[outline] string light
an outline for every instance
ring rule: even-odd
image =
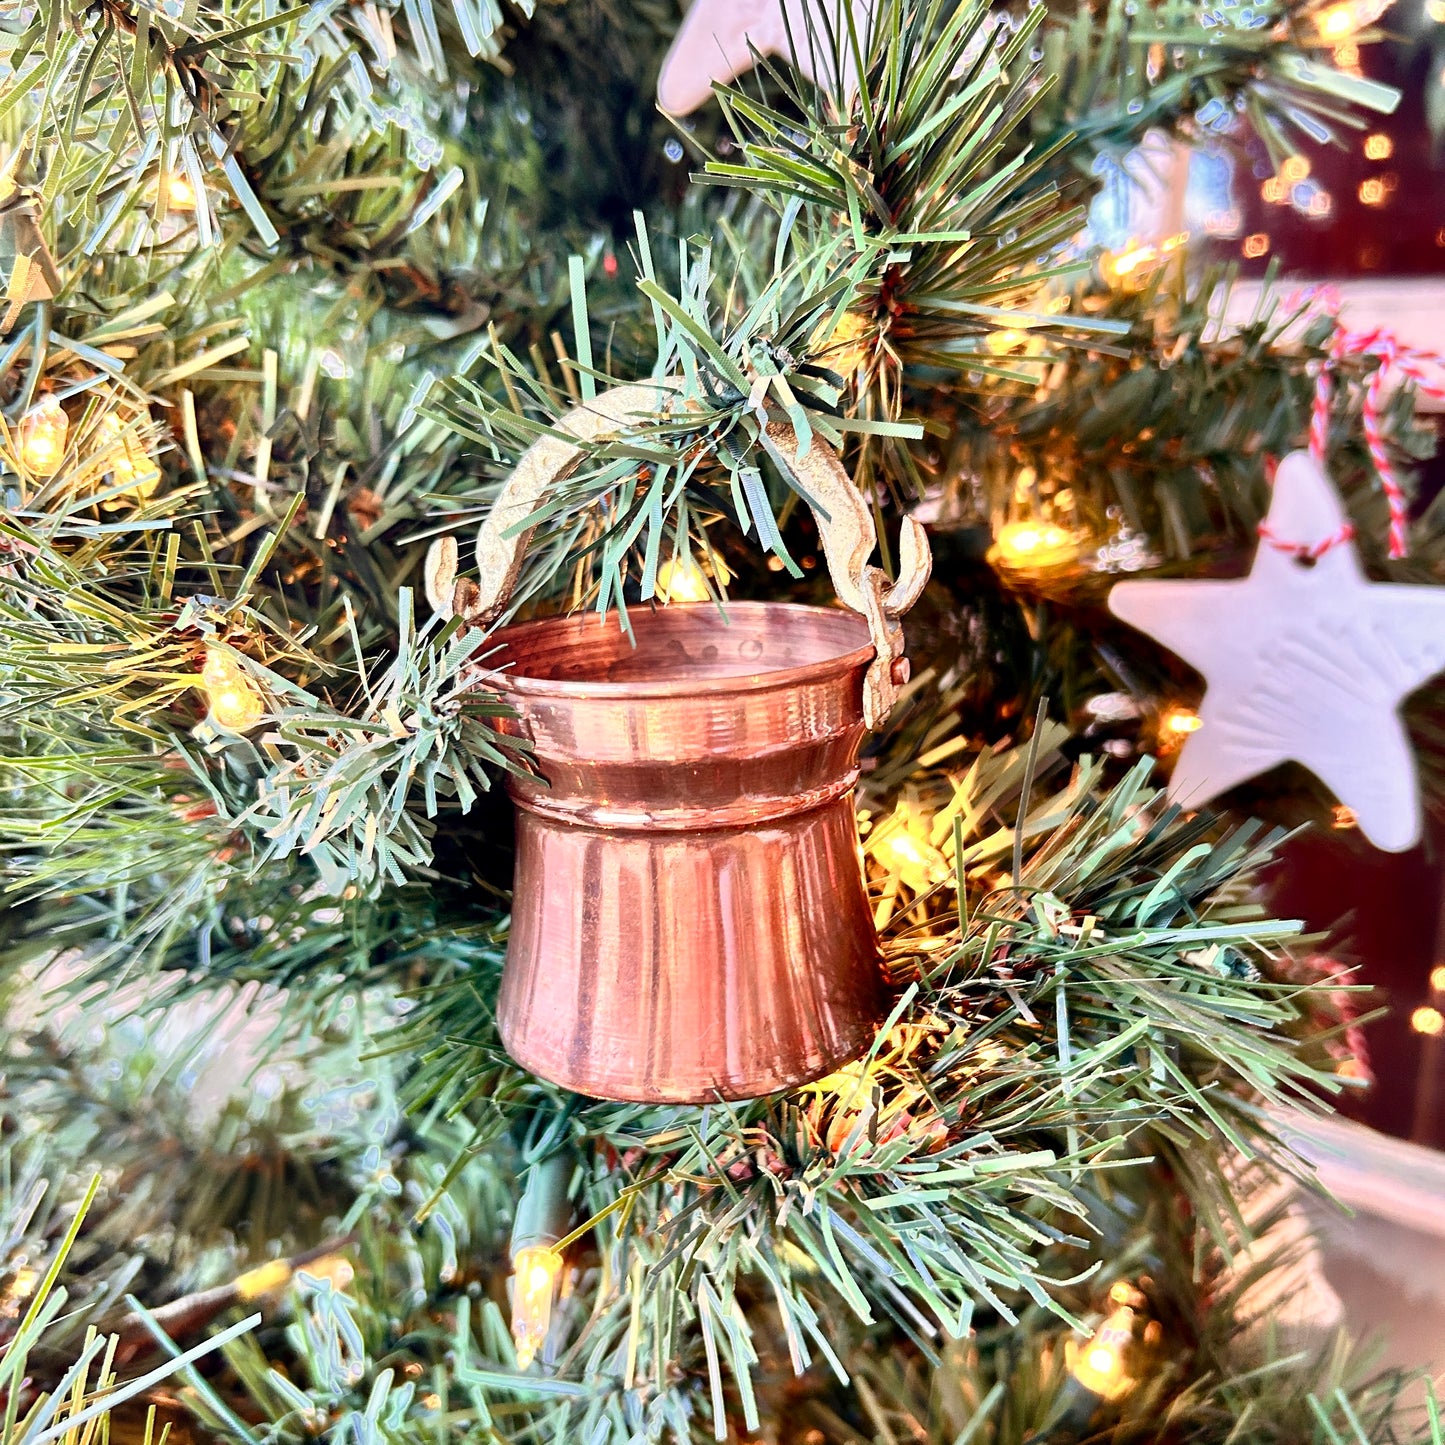
[[[64,409],[54,396],[46,396],[22,416],[19,427],[20,457],[26,469],[37,477],[47,478],[57,471],[65,454],[69,428],[69,419]]]
[[[1104,1321],[1088,1342],[1069,1341],[1066,1352],[1074,1379],[1092,1393],[1109,1400],[1117,1399],[1131,1389],[1134,1383],[1127,1370],[1126,1353],[1133,1340],[1135,1311],[1127,1305],[1120,1305]]]
[[[160,480],[160,470],[129,427],[125,426],[115,414],[107,414],[96,427],[96,439],[103,469],[109,472],[113,483],[143,500],[153,493]],[[114,500],[106,505],[113,507],[120,505],[119,501]]]
[[[512,1310],[512,1331],[519,1369],[528,1369],[545,1341],[550,1330],[553,1301],[563,1262],[559,1253],[544,1244],[520,1248],[513,1257],[514,1272]]]
[[[902,876],[904,882],[915,891],[924,891],[931,883],[930,875],[936,863],[935,851],[928,845],[922,844],[908,833],[900,830],[882,839],[877,846],[877,855]]]
[[[1437,993],[1445,993],[1445,965],[1438,965],[1432,969],[1429,978],[1429,983],[1432,990]]]
[[[886,824],[879,827],[870,839],[870,848],[876,859],[914,893],[924,893],[948,875],[948,864],[941,852],[929,841],[930,821],[905,802],[900,803]]]
[[[158,190],[163,187],[167,209],[173,211],[195,211],[197,204],[197,195],[194,187],[186,177],[177,173],[172,173],[165,176],[160,183]]]
[[[1293,185],[1307,178],[1310,172],[1310,163],[1306,157],[1296,154],[1286,158],[1280,168],[1279,175],[1282,180],[1289,185]]]
[[[1056,524],[1020,521],[1006,525],[997,534],[995,549],[998,559],[1007,565],[1016,568],[1045,568],[1070,563],[1078,559],[1079,549],[1077,538],[1072,533]]]
[[[1433,1006],[1424,1006],[1415,1009],[1410,1016],[1411,1028],[1416,1032],[1427,1037],[1437,1037],[1445,1032],[1445,1014]]]
[[[513,1224],[510,1253],[514,1272],[512,1282],[512,1331],[519,1369],[527,1369],[544,1346],[551,1328],[553,1304],[564,1265],[562,1251],[557,1247],[565,1238],[571,1218],[570,1185],[576,1162],[570,1153],[563,1150],[530,1165]]]
[[[1267,254],[1270,248],[1270,237],[1265,233],[1254,233],[1245,238],[1242,248],[1243,255],[1247,258],[1254,259],[1262,257]]]
[[[22,1307],[32,1294],[41,1277],[39,1272],[22,1262],[12,1270],[10,1282],[0,1294],[0,1318],[14,1319],[18,1317]]]
[[[1393,154],[1393,142],[1390,136],[1384,133],[1373,133],[1367,137],[1364,143],[1364,153],[1367,159],[1376,160],[1388,159]]]
[[[301,1272],[316,1280],[328,1280],[338,1289],[345,1290],[354,1279],[354,1269],[348,1260],[341,1254],[328,1254],[312,1259],[301,1257],[296,1260],[280,1259],[271,1260],[244,1273],[235,1280],[233,1287],[239,1300],[250,1302],[278,1293]]]
[[[1003,356],[1029,346],[1030,337],[1026,331],[1009,328],[989,332],[985,340],[985,347],[992,356]]]
[[[863,314],[849,310],[841,316],[825,343],[821,329],[813,341],[822,348],[818,357],[819,363],[849,381],[867,364],[876,335],[876,329],[872,320]]]
[[[1128,286],[1132,283],[1142,284],[1143,277],[1157,262],[1160,254],[1158,248],[1150,244],[1131,246],[1121,252],[1104,252],[1100,259],[1100,270],[1105,280],[1111,284]]]
[[[203,690],[207,698],[210,722],[227,731],[241,733],[255,726],[265,714],[265,700],[254,682],[226,650],[218,646],[208,646],[201,676]]]
[[[1203,720],[1194,710],[1181,706],[1168,708],[1161,718],[1160,728],[1163,733],[1172,737],[1181,739],[1199,730],[1203,725]]]
[[[1373,24],[1390,8],[1394,0],[1341,0],[1318,12],[1314,18],[1316,29],[1321,40],[1331,44],[1339,44]]]
[[[670,603],[707,601],[710,596],[707,580],[701,568],[690,558],[675,556],[666,561],[659,567],[656,580],[656,593],[663,601]]]

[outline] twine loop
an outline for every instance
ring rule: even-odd
[[[1335,287],[1315,287],[1304,290],[1288,302],[1310,316],[1327,316],[1337,324],[1325,359],[1314,365],[1315,389],[1308,438],[1309,451],[1321,467],[1325,468],[1336,371],[1340,362],[1349,357],[1375,358],[1379,363],[1365,385],[1360,414],[1366,445],[1387,503],[1389,518],[1389,558],[1400,559],[1408,553],[1408,499],[1401,485],[1384,437],[1383,410],[1387,378],[1393,371],[1413,381],[1421,393],[1434,399],[1445,399],[1445,355],[1405,345],[1384,326],[1354,331],[1338,323],[1343,299]],[[1354,528],[1348,524],[1320,542],[1309,547],[1278,537],[1262,522],[1259,535],[1273,547],[1313,561],[1354,537]]]

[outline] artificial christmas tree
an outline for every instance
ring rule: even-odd
[[[1275,298],[1226,328],[1228,278],[1173,234],[1097,255],[1087,205],[1153,136],[1214,134],[1243,114],[1281,165],[1393,97],[1329,63],[1323,11],[1308,3],[989,7],[936,0],[786,6],[708,104],[655,92],[682,15],[672,4],[268,4],[43,4],[5,20],[6,332],[0,347],[5,848],[4,1299],[6,1442],[130,1429],[136,1399],[179,1431],[217,1439],[961,1441],[1442,1439],[1441,1426],[1304,1321],[1288,1343],[1258,1325],[1292,1275],[1292,1244],[1269,1245],[1281,1179],[1309,1179],[1278,1121],[1349,1086],[1339,979],[1270,908],[1260,873],[1286,822],[1328,811],[1289,774],[1245,797],[1271,824],[1172,808],[1155,773],[1200,725],[1199,684],[1106,608],[1120,573],[1243,574],[1269,503],[1269,462],[1305,443],[1321,367],[1332,367],[1322,451],[1375,579],[1429,584],[1440,542],[1427,514],[1397,562],[1374,457],[1422,454],[1409,385],[1382,397],[1379,353],[1341,349],[1334,317]],[[542,817],[588,836],[571,873],[535,867]],[[565,1074],[521,1040],[592,1029],[586,1071]],[[767,956],[766,987],[709,993],[731,964]]]

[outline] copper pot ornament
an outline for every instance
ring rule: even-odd
[[[848,610],[775,603],[687,604],[631,611],[631,637],[614,614],[574,614],[504,628],[483,644],[476,684],[509,703],[517,714],[499,725],[531,741],[536,774],[507,779],[518,813],[514,908],[497,1016],[502,1040],[515,1060],[542,1077],[586,1096],[653,1103],[752,1098],[820,1078],[867,1050],[884,1007],[878,950],[858,849],[853,794],[864,729],[882,725],[908,675],[899,617],[919,595],[930,571],[926,539],[916,521],[904,524],[898,583],[867,562],[876,541],[871,512],[832,450],[815,436],[804,453],[790,425],[769,425],[770,448],[814,506],[833,583]],[[455,543],[443,542],[428,561],[428,593],[434,605],[483,625],[507,606],[529,536],[525,524],[546,488],[578,463],[580,448],[556,434],[539,440],[520,461],[478,535],[479,588],[455,581]],[[616,387],[562,418],[555,429],[585,439],[616,432],[666,405],[679,381]]]

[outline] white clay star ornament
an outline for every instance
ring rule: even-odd
[[[873,0],[694,0],[665,58],[658,80],[659,108],[678,117],[689,114],[711,99],[713,82],[728,84],[754,66],[752,50],[793,63],[813,82],[830,86],[834,80],[834,48],[829,36],[837,37],[843,55],[841,80],[846,95],[852,96],[857,90],[857,74],[847,36],[846,4],[851,13],[860,43],[866,46]]]
[[[1422,820],[1416,767],[1399,709],[1407,696],[1445,668],[1445,587],[1369,582],[1361,566],[1341,500],[1312,455],[1298,450],[1280,463],[1261,542],[1248,577],[1236,580],[1144,580],[1119,583],[1108,597],[1112,613],[1168,647],[1204,675],[1207,685],[1198,727],[1183,744],[1169,788],[1170,799],[1184,806],[1199,807],[1232,787],[1289,760],[1312,771],[1355,815],[1362,833],[1383,851],[1404,851],[1420,840]]]

